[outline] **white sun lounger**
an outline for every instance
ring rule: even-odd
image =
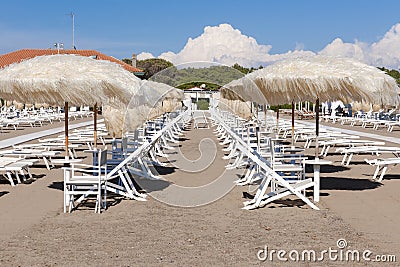
[[[12,157],[0,157],[0,172],[4,172],[5,178],[10,182],[11,186],[15,186],[12,175],[14,174],[18,183],[22,183],[19,175],[21,175],[23,179],[23,181],[26,181],[26,177],[24,171],[25,170],[29,176],[29,178],[32,178],[29,168],[31,166],[37,161],[35,160],[29,160]]]
[[[204,129],[208,129],[209,127],[208,121],[204,111],[200,111],[196,110],[195,112],[194,110],[193,116],[194,124],[194,128],[198,129],[202,128]]]
[[[336,149],[336,152],[339,152],[344,154],[341,164],[347,166],[349,165],[352,159],[354,154],[373,154],[377,155],[385,153],[391,153],[397,156],[400,156],[400,147],[396,147],[374,146],[358,146],[360,147],[344,148],[340,148]]]
[[[43,159],[47,169],[50,170],[51,168],[50,164],[53,166],[51,163],[51,158],[61,153],[60,151],[51,151],[43,149],[7,149],[9,150],[4,150],[0,151],[0,155],[9,156],[11,156],[25,159],[36,158]]]
[[[333,139],[335,140],[320,141],[319,143],[322,147],[320,155],[326,157],[329,151],[330,147],[344,146],[350,148],[350,147],[365,146],[381,146],[385,145],[385,142],[379,141],[375,141],[356,139]]]
[[[365,159],[365,161],[369,164],[373,166],[376,166],[376,170],[375,171],[372,179],[377,181],[380,182],[383,180],[384,175],[385,175],[387,170],[390,165],[395,165],[400,164],[400,158],[383,158],[381,159],[375,159],[371,160]],[[376,179],[380,171],[382,173],[379,175],[379,179]]]
[[[291,183],[286,180],[271,168],[271,163],[264,158],[254,149],[245,142],[232,130],[230,126],[226,124],[222,118],[218,115],[216,111],[212,110],[212,114],[216,121],[218,121],[220,129],[220,133],[224,132],[232,137],[235,143],[234,147],[231,151],[235,151],[238,153],[233,152],[232,158],[236,158],[234,163],[229,166],[233,168],[239,166],[238,162],[246,158],[256,164],[262,174],[262,181],[255,196],[252,200],[244,202],[244,206],[243,209],[249,210],[261,207],[273,201],[288,195],[293,194],[297,196],[312,208],[318,210],[320,209],[306,197],[303,193],[306,188],[315,186],[315,183],[310,179],[301,180]],[[267,194],[267,189],[271,186],[272,191]],[[296,171],[293,168],[289,171]]]

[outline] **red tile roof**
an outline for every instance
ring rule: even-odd
[[[142,73],[143,70],[132,66],[122,61],[115,58],[102,53],[95,50],[71,50],[59,49],[59,53],[57,49],[21,49],[23,50],[18,50],[4,55],[0,55],[0,69],[8,65],[19,62],[36,57],[36,56],[60,54],[72,54],[84,56],[96,56],[96,59],[102,60],[106,60],[120,64],[125,69],[131,72],[136,73]]]

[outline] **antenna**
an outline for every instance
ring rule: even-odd
[[[75,14],[73,12],[69,12],[71,13],[66,15],[69,15],[72,19],[72,49],[76,49],[74,39],[74,20]]]

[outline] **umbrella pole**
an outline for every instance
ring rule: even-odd
[[[294,145],[294,126],[295,128],[294,113],[295,109],[294,105],[294,101],[292,101],[292,105],[291,110],[292,108],[291,116],[292,114],[291,121],[292,124],[291,127],[292,125],[291,129],[292,145],[293,147]]]
[[[265,129],[267,129],[267,105],[264,105],[264,115],[265,125]]]
[[[68,159],[69,159],[69,149],[68,142],[69,144],[68,137],[68,112],[69,108],[68,106],[68,102],[65,102],[64,110],[65,116],[65,154],[66,152],[65,158]]]
[[[279,133],[279,104],[277,107],[276,123],[276,127],[277,137]]]
[[[257,103],[256,104],[256,120],[258,123],[258,117],[259,107]]]
[[[94,106],[93,111],[94,109],[94,149],[97,149],[97,103],[95,103]]]
[[[319,158],[319,144],[318,140],[319,134],[319,98],[317,98],[316,101],[316,138],[315,143],[316,141],[315,148],[315,157],[316,159]]]

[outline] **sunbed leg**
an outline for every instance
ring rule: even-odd
[[[385,165],[382,169],[382,171],[379,179],[378,182],[381,182],[382,181],[385,174],[387,170],[388,166],[389,165]]]
[[[380,168],[378,164],[377,166],[373,176],[373,180],[375,180],[376,179],[378,174],[380,170]]]
[[[11,185],[11,186],[15,186],[15,184],[13,180],[10,172],[6,172],[8,173],[6,174]]]
[[[18,172],[15,172],[15,173],[17,180],[18,183],[21,183],[21,181],[19,177]]]
[[[351,153],[348,157],[348,159],[346,165],[347,166],[349,166],[350,163],[353,155],[353,153]]]

